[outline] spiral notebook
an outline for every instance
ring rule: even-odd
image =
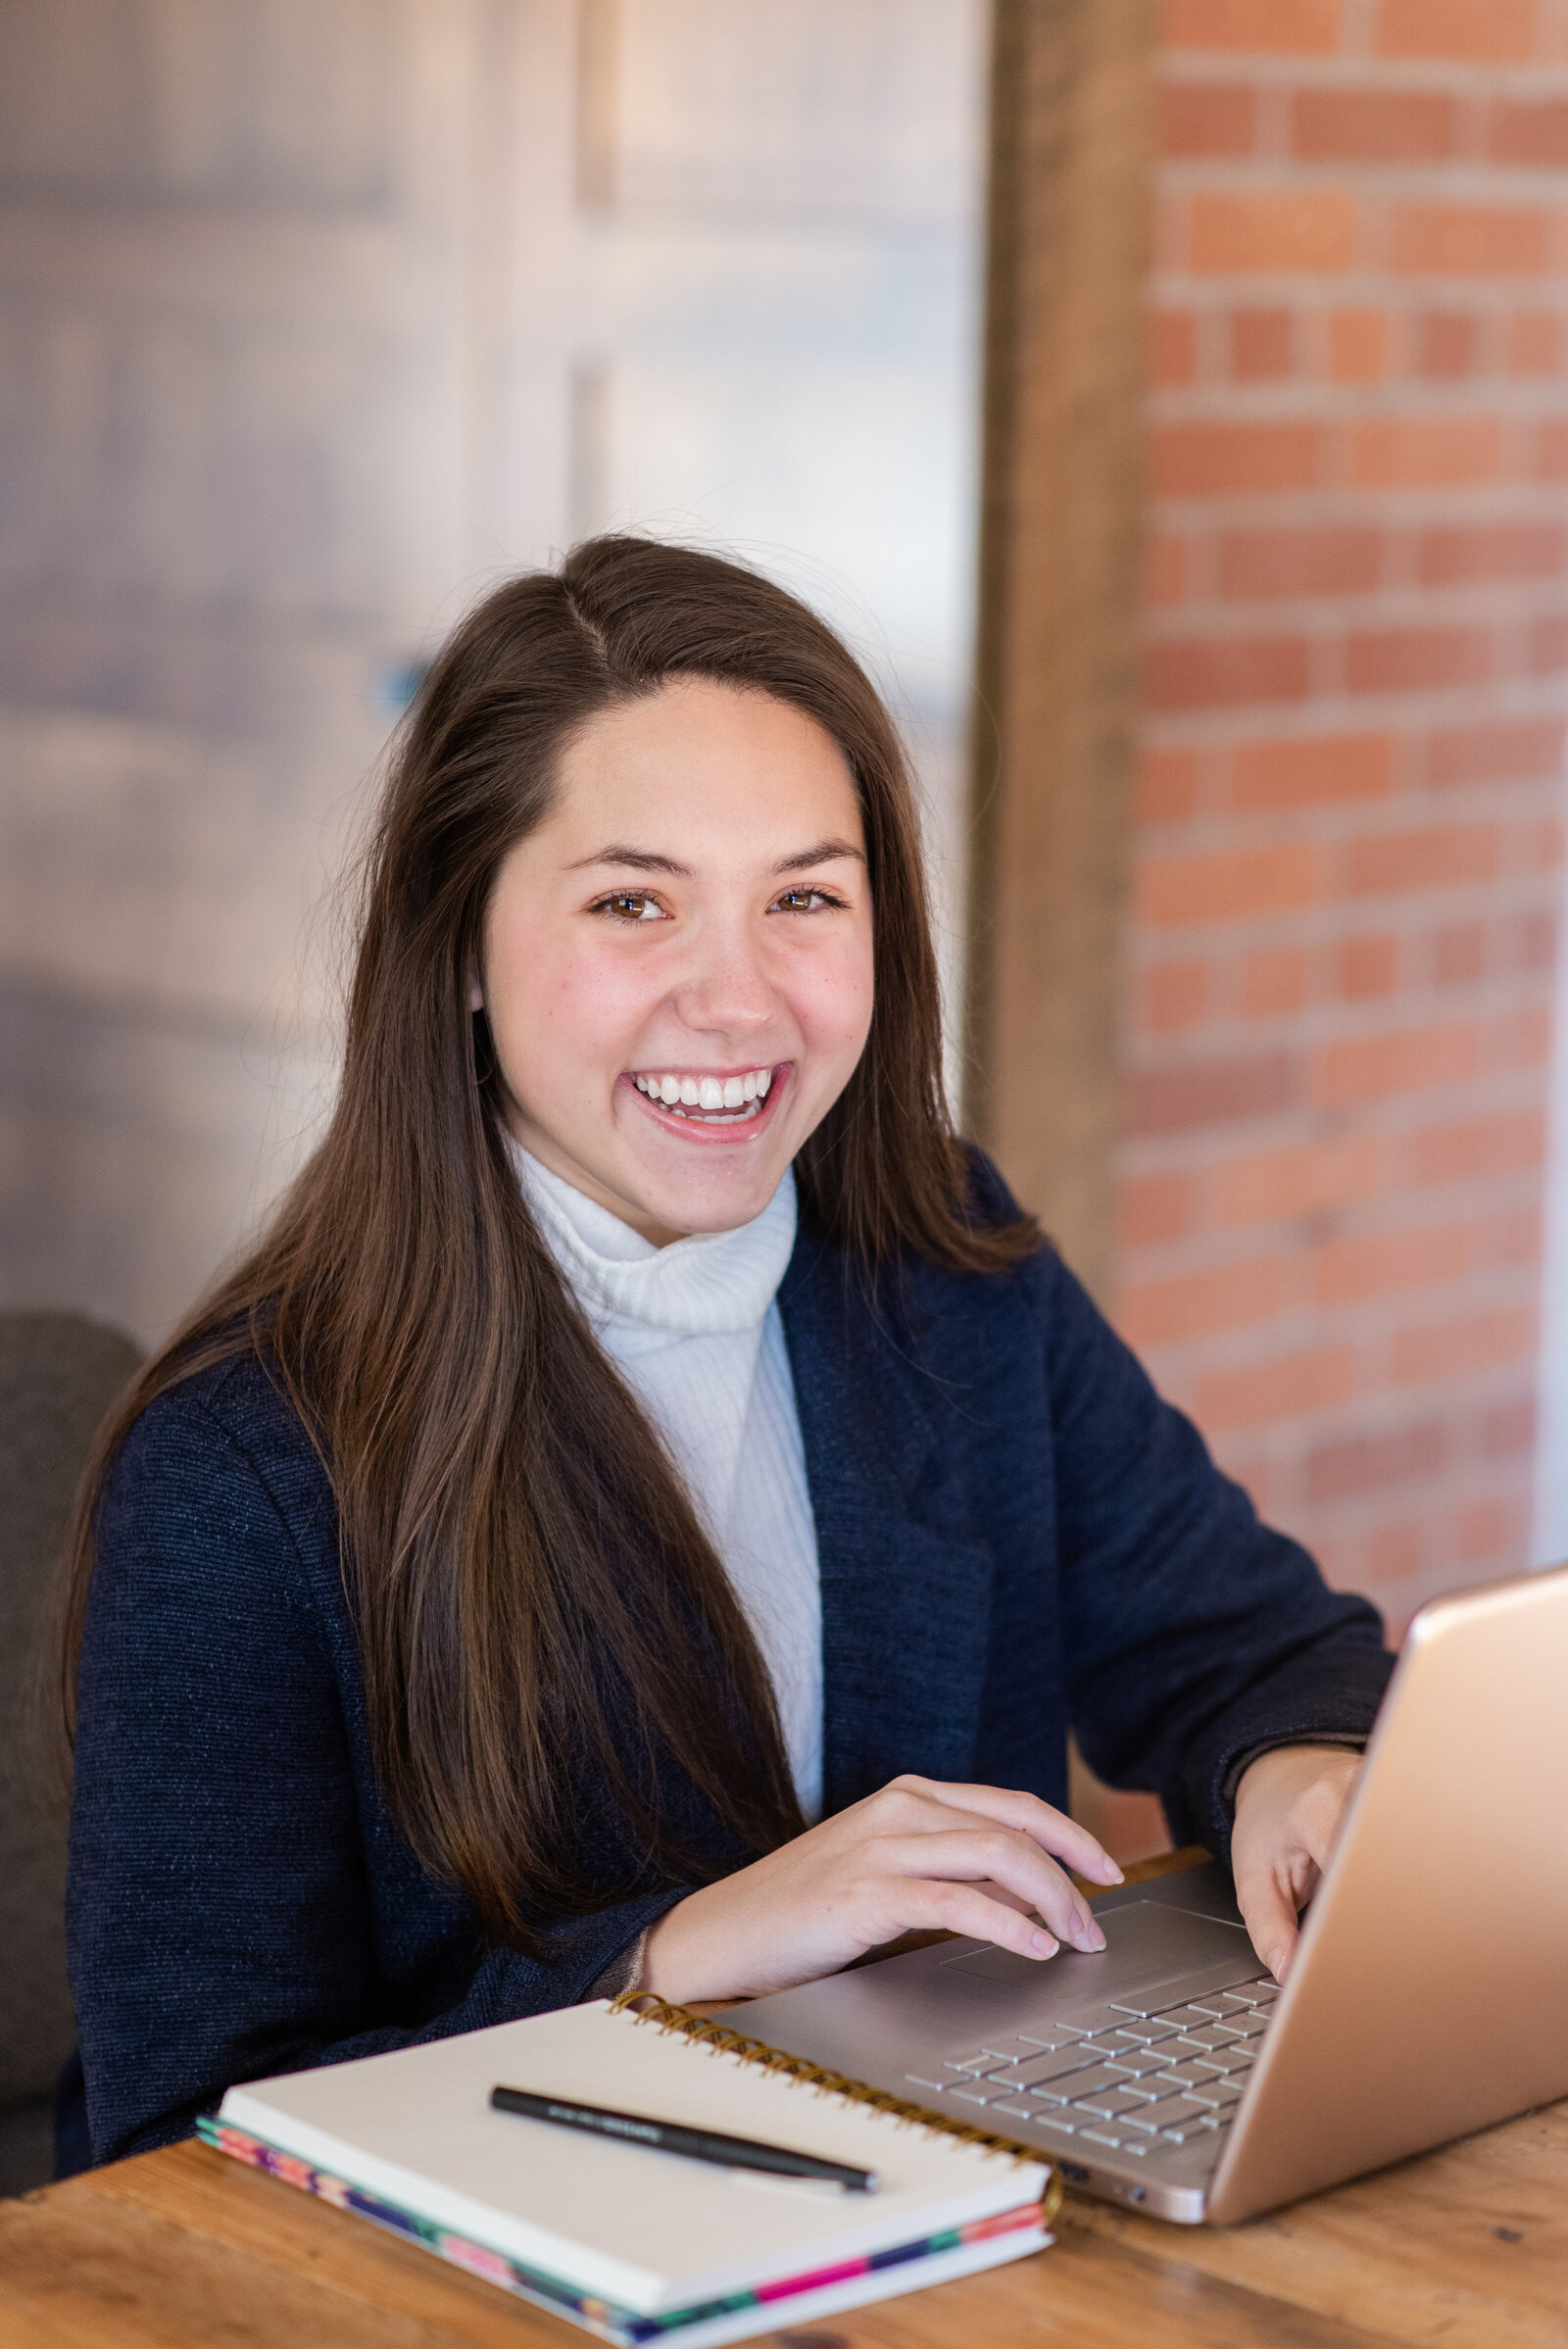
[[[1042,2248],[1060,2188],[1036,2151],[907,2104],[753,2041],[715,2022],[648,1997],[589,2004],[418,2046],[231,2088],[200,2133],[221,2151],[381,2225],[617,2344],[660,2340],[704,2349],[994,2266]],[[500,2082],[773,2142],[878,2173],[876,2192],[845,2193],[699,2162],[492,2111],[488,2094]]]

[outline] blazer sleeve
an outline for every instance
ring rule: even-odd
[[[1071,1720],[1087,1761],[1109,1784],[1158,1792],[1178,1841],[1199,1839],[1226,1858],[1232,1822],[1226,1783],[1244,1757],[1286,1741],[1363,1741],[1371,1727],[1393,1667],[1378,1613],[1362,1598],[1332,1592],[1302,1546],[1260,1523],[1245,1491],[1218,1471],[1193,1424],[1158,1396],[1145,1371],[1054,1254],[1046,1259],[1049,1364]]]
[[[156,1402],[132,1431],[104,1493],[81,1663],[68,1905],[70,1971],[79,2029],[93,2160],[102,2162],[178,2138],[235,2081],[414,2044],[573,2002],[678,1894],[660,1893],[559,1925],[546,1963],[482,1943],[452,1897],[455,1928],[436,1985],[390,1995],[373,1947],[372,1867],[414,1877],[417,1864],[387,1822],[363,1819],[338,1676],[291,1529],[254,1459],[197,1397],[179,1390]]]

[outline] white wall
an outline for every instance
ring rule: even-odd
[[[920,757],[956,970],[971,596],[986,7],[981,0],[13,0],[0,15],[0,1303],[85,1309],[152,1339],[181,1311],[297,1161],[331,1086],[332,934],[322,898],[389,723],[389,685],[492,579],[610,523],[725,542],[801,587],[858,642],[892,692]]]

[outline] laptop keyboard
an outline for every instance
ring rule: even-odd
[[[1217,2153],[1262,2038],[1279,1988],[1267,1976],[1209,1994],[1192,1995],[1153,2011],[1135,1999],[1106,2002],[1114,2020],[1093,2030],[1044,2024],[1027,2031],[1002,2033],[906,2077],[912,2085],[941,2097],[943,2108],[1004,2130],[1008,2120],[1029,2120],[1067,2148],[1074,2142],[1142,2159],[1154,2150],[1205,2139]]]

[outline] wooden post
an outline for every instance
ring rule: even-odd
[[[968,1012],[968,1122],[1089,1287],[1103,1296],[1111,1270],[1111,1161],[1117,1128],[1120,934],[1135,749],[1140,538],[1142,357],[1150,182],[1149,93],[1154,34],[1149,0],[996,0]]]

